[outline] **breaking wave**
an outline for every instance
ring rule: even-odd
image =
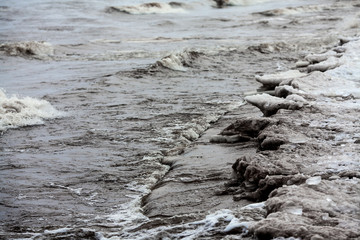
[[[107,12],[110,13],[115,12],[119,12],[136,15],[143,14],[156,14],[177,13],[182,13],[186,12],[186,8],[185,4],[177,2],[161,3],[154,2],[152,3],[146,3],[138,5],[132,6],[124,6],[118,7],[112,6],[107,9]]]
[[[12,56],[33,57],[45,57],[50,56],[54,54],[54,49],[52,45],[50,43],[41,41],[27,41],[29,42],[25,42],[5,43],[0,45],[0,51],[1,51],[8,55]]]
[[[45,100],[41,100],[29,97],[20,98],[16,96],[7,97],[4,91],[0,90],[0,131],[4,131],[11,128],[15,128],[34,125],[39,125],[44,124],[44,119],[50,119],[57,118],[63,116],[63,113],[55,109],[49,102]]]
[[[199,57],[201,53],[196,51],[191,51],[185,50],[185,51],[178,53],[173,53],[169,55],[164,57],[156,63],[159,67],[160,66],[176,71],[187,71],[187,67],[191,66],[192,61]]]

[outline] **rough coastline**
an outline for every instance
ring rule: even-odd
[[[234,196],[234,200],[247,199],[255,201],[265,201],[266,217],[250,227],[250,231],[259,239],[269,239],[279,237],[297,237],[301,239],[356,239],[360,238],[359,203],[360,150],[359,141],[360,128],[358,121],[360,103],[358,90],[351,81],[339,80],[329,74],[317,72],[301,78],[293,78],[291,86],[296,82],[299,90],[303,91],[302,96],[306,99],[303,108],[296,110],[288,110],[271,98],[259,107],[264,112],[268,108],[273,109],[275,104],[279,110],[274,113],[266,127],[258,133],[256,138],[259,148],[257,153],[239,158],[233,166],[236,181],[227,188]],[[243,129],[249,129],[245,121],[233,127],[233,134],[243,134]],[[333,87],[342,88],[347,86],[350,92],[332,94],[329,84]],[[346,51],[350,52],[358,48],[349,47]],[[258,107],[257,101],[247,101],[252,104]],[[262,124],[263,119],[255,119],[257,123]],[[358,46],[358,40],[352,44]],[[319,94],[319,89],[325,90]]]

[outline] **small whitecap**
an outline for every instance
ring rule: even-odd
[[[47,234],[55,234],[64,233],[69,231],[73,229],[71,228],[59,228],[61,229],[51,230],[45,230],[44,233]]]
[[[289,207],[291,208],[287,208],[285,211],[288,213],[295,215],[302,215],[303,211],[304,210],[300,207]]]
[[[265,202],[259,202],[261,203],[256,203],[247,205],[241,208],[242,209],[249,209],[264,208],[265,206]]]
[[[309,185],[316,185],[320,184],[321,180],[321,176],[314,176],[316,177],[311,177],[306,180],[306,184]]]
[[[28,97],[20,98],[22,97],[14,96],[8,97],[5,92],[0,89],[0,131],[4,131],[10,128],[16,128],[20,127],[36,125],[40,125],[45,124],[43,120],[56,118],[64,116],[65,114],[55,109],[49,102],[45,100]]]
[[[225,233],[233,231],[236,229],[242,229],[243,232],[247,232],[248,227],[249,229],[250,223],[251,222],[242,222],[237,218],[233,218],[227,226],[225,227],[224,231]]]

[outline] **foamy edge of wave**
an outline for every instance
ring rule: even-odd
[[[165,237],[167,232],[168,234],[166,239],[197,239],[203,237],[207,235],[215,232],[224,234],[237,230],[237,232],[240,237],[246,235],[251,227],[253,226],[254,222],[250,221],[247,221],[241,217],[237,217],[239,214],[228,209],[221,209],[207,215],[202,219],[191,222],[183,223],[176,224],[167,226],[162,226],[140,232],[133,232],[126,236],[121,238],[114,236],[109,238],[105,237],[101,234],[99,234],[101,240],[108,240],[131,239],[147,239],[148,236],[153,236],[155,240],[155,238],[165,233]],[[169,233],[173,230],[178,233]],[[188,217],[192,214],[187,214]],[[263,208],[262,206],[257,208]]]
[[[186,5],[177,2],[161,3],[153,2],[155,3],[146,3],[138,5],[132,6],[112,6],[108,8],[107,8],[106,12],[110,13],[113,12],[120,12],[134,15],[153,14],[157,14],[178,13],[185,13],[186,11],[187,10],[183,7]]]
[[[52,119],[61,117],[66,114],[55,109],[49,102],[45,100],[28,97],[24,97],[22,98],[14,95],[9,98],[4,91],[0,89],[0,131],[4,131],[8,129],[22,127],[27,126],[40,125],[44,124],[44,120],[48,119]]]

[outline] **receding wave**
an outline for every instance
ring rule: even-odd
[[[139,5],[131,6],[122,6],[118,7],[114,6],[109,7],[106,11],[109,13],[116,12],[120,12],[124,13],[137,15],[138,14],[156,14],[177,13],[182,13],[186,12],[186,8],[185,4],[176,2],[162,3],[152,2],[154,3],[147,3]]]
[[[4,131],[11,128],[15,128],[34,125],[39,125],[44,124],[43,120],[55,118],[63,116],[63,113],[55,109],[48,101],[44,100],[37,99],[29,97],[20,98],[16,96],[7,97],[4,91],[0,90],[0,131]]]
[[[0,51],[3,52],[8,55],[13,56],[32,57],[37,58],[41,58],[50,56],[54,54],[54,49],[52,45],[50,43],[41,41],[29,41],[25,42],[5,43],[0,45]]]

